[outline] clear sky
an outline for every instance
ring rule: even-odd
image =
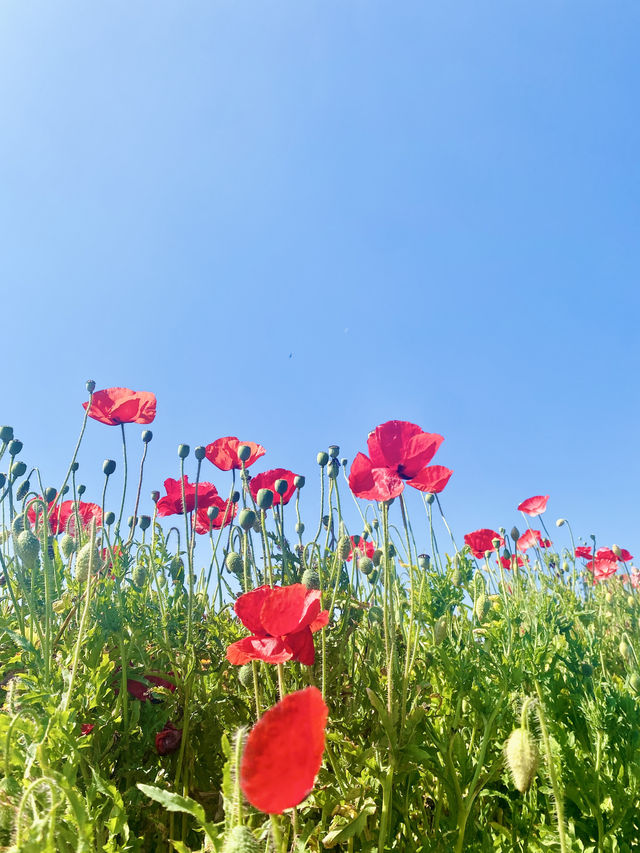
[[[158,408],[144,494],[177,472],[177,443],[196,445],[229,434],[260,442],[269,450],[256,471],[283,466],[316,480],[316,452],[336,442],[349,459],[365,447],[367,432],[386,419],[406,419],[446,438],[434,461],[455,469],[441,500],[458,538],[471,529],[519,523],[516,504],[532,494],[550,494],[548,517],[569,516],[576,532],[639,551],[639,456],[640,90],[640,4],[635,0],[571,0],[548,2],[413,0],[149,0],[88,3],[84,0],[4,0],[0,7],[0,275],[4,364],[0,416],[25,443],[24,458],[42,467],[46,483],[60,483],[79,430],[87,377],[102,387],[121,385],[157,393]],[[119,431],[90,421],[79,473],[98,500],[103,458],[120,458]],[[229,480],[210,466],[210,479],[225,493]],[[136,458],[140,427],[128,430]]]

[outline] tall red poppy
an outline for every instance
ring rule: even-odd
[[[246,798],[256,808],[269,814],[278,814],[301,803],[312,790],[321,765],[325,742],[325,731],[328,715],[328,709],[318,688],[312,686],[289,694],[265,713],[252,729],[248,736],[240,767],[240,784]]]
[[[358,452],[350,468],[349,483],[352,492],[358,497],[371,500],[386,501],[396,497],[403,491],[405,482],[424,492],[438,493],[444,489],[453,472],[442,466],[427,466],[444,440],[442,436],[425,432],[417,425],[402,421],[390,421],[380,425],[370,433],[367,442],[369,456]]]
[[[464,542],[470,547],[474,556],[479,559],[484,557],[486,551],[495,551],[493,540],[498,539],[501,547],[505,544],[502,536],[494,530],[488,529],[480,529],[464,535]]]
[[[362,537],[360,537],[357,543],[354,541],[355,537],[351,535],[350,539],[351,543],[351,549],[347,558],[347,562],[352,561],[354,556],[358,551],[360,556],[365,556],[372,559],[376,549],[373,542],[366,540]]]
[[[48,519],[51,535],[67,532],[75,536],[78,519],[82,529],[86,529],[94,518],[98,527],[102,522],[102,514],[101,509],[96,503],[67,500],[54,507],[52,501],[48,506]],[[43,514],[41,508],[32,505],[27,512],[28,518],[32,525],[36,525],[36,516],[38,516],[38,524],[42,521]]]
[[[153,393],[142,391],[138,392],[127,388],[114,387],[95,392],[92,397],[88,416],[107,425],[117,425],[127,423],[150,424],[156,416],[157,399]],[[84,402],[83,406],[86,411],[90,402]]]
[[[242,468],[242,464],[238,458],[238,446],[245,445],[250,448],[251,452],[249,457],[245,464],[247,468],[265,454],[265,448],[259,444],[248,441],[241,441],[235,437],[229,436],[220,438],[211,443],[206,446],[206,458],[221,470],[226,471],[234,469],[239,470]]]
[[[212,530],[219,530],[231,524],[237,512],[237,505],[230,500],[225,501],[221,496],[215,496],[208,504],[206,508],[200,508],[200,503],[196,513],[195,524],[195,529],[198,534],[206,534]],[[208,508],[213,506],[218,508],[218,514],[214,519],[210,519],[207,512]]]
[[[256,475],[252,477],[249,483],[249,487],[252,495],[255,500],[260,489],[270,489],[274,493],[273,504],[275,505],[280,503],[287,504],[295,492],[295,486],[294,482],[296,475],[287,469],[277,468]],[[284,494],[280,495],[275,489],[275,484],[277,480],[285,480],[287,484],[287,488]]]
[[[543,538],[539,530],[528,529],[517,539],[517,551],[524,552],[533,547],[537,546],[541,548],[547,548],[551,547],[551,542],[548,538]]]
[[[269,663],[281,663],[292,659],[306,665],[312,665],[316,657],[312,634],[328,624],[328,611],[321,611],[321,594],[319,590],[307,589],[302,583],[284,587],[262,586],[240,596],[235,602],[234,610],[242,623],[253,635],[237,641],[227,648],[227,658],[230,663],[240,665],[255,659]]]
[[[549,496],[534,496],[527,499],[520,503],[517,508],[520,511],[532,517],[537,516],[545,512]]]
[[[157,503],[158,515],[165,516],[183,513],[182,492],[182,484],[180,480],[169,478],[163,481],[167,495],[159,499]],[[214,503],[218,495],[216,487],[212,484],[207,482],[198,482],[197,487],[198,508],[206,508]],[[186,512],[192,512],[195,506],[196,492],[196,484],[189,483],[188,476],[184,475],[184,485]]]

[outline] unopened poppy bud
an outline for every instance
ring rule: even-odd
[[[28,494],[30,487],[30,481],[25,479],[18,488],[15,496],[17,501],[21,501]]]
[[[232,493],[231,497],[231,501],[233,504],[237,504],[239,502],[240,498],[240,492],[236,490]]]
[[[374,605],[370,607],[368,615],[369,617],[369,621],[375,624],[381,624],[383,620],[383,611],[378,605]]]
[[[433,627],[434,633],[434,638],[436,645],[441,644],[447,635],[447,623],[446,616],[442,615],[436,622]]]
[[[431,493],[427,493],[425,497],[426,502],[430,505],[434,503],[435,499],[435,495]]]
[[[330,459],[327,469],[327,476],[332,479],[336,479],[339,471],[339,463],[334,459]]]
[[[9,426],[2,426],[0,429],[0,440],[6,444],[12,440],[14,435],[13,427]]]
[[[569,565],[567,561],[566,560],[562,562],[562,570],[563,572],[567,572],[569,569]]]
[[[144,430],[143,432],[142,430],[141,438],[143,443],[147,444],[152,440],[153,436],[153,434],[151,430]]]
[[[340,450],[339,446],[335,445],[331,445],[328,449],[329,453],[329,456],[334,459],[338,457]]]
[[[64,557],[67,559],[75,552],[76,548],[76,543],[73,537],[66,532],[59,540],[59,544],[60,550]]]
[[[237,575],[242,573],[243,565],[242,557],[239,553],[231,551],[226,555],[225,564],[229,572]]]
[[[249,459],[251,455],[251,449],[247,444],[243,444],[238,446],[237,454],[239,461],[246,463]]]
[[[527,791],[536,775],[538,760],[538,751],[534,740],[529,731],[523,728],[517,728],[511,734],[505,746],[505,756],[507,765],[515,787],[523,794]]]
[[[419,568],[426,571],[429,570],[430,563],[430,559],[429,555],[425,554],[420,554],[417,558]]]
[[[481,593],[476,600],[474,610],[475,614],[479,621],[483,621],[491,608],[491,603],[485,594]]]
[[[383,554],[382,550],[378,549],[376,549],[373,554],[372,557],[372,561],[374,566],[379,566],[382,558]]]
[[[178,447],[178,455],[180,459],[186,459],[190,452],[190,446],[187,444],[180,444]]]
[[[316,590],[320,588],[320,580],[318,572],[310,568],[306,569],[302,576],[302,582],[304,586],[308,589],[314,589]]]
[[[25,523],[23,514],[18,514],[20,515],[15,516],[12,523],[12,531],[13,535],[17,537],[25,528]]]
[[[142,564],[137,564],[134,568],[132,572],[132,581],[134,586],[140,591],[144,586],[147,576],[146,568]]]
[[[25,474],[27,466],[24,462],[20,461],[13,466],[11,472],[13,481],[17,480],[17,479]]]
[[[506,532],[504,527],[500,527],[498,533],[499,531],[500,536],[504,538]]]
[[[148,515],[141,515],[139,518],[139,526],[142,531],[146,530],[150,527],[151,521],[151,517]]]
[[[273,491],[269,489],[263,488],[258,491],[256,499],[256,503],[259,509],[265,511],[272,507],[273,501],[274,496]]]
[[[619,559],[622,557],[622,551],[618,545],[617,544],[613,544],[611,549],[615,556]]]
[[[94,392],[96,385],[95,381],[90,379],[86,381],[86,388],[88,393],[91,394]]]
[[[135,516],[129,516],[127,520],[127,524],[130,529],[133,529],[136,525],[136,520]]]
[[[40,543],[37,537],[29,530],[23,530],[18,536],[16,540],[16,551],[26,568],[31,569],[36,568],[38,564],[38,559],[40,548]]]
[[[194,451],[194,454],[197,461],[201,461],[205,458],[206,454],[206,448],[202,446],[197,446]]]
[[[510,534],[513,541],[516,542],[520,538],[520,534],[518,528],[514,526],[511,530]]]
[[[304,523],[300,521],[301,522],[297,522],[295,526],[295,533],[301,536],[304,533],[305,527]]]
[[[379,520],[376,518],[374,518],[371,523],[371,527],[375,530],[378,530],[379,526]]]
[[[640,676],[638,673],[634,673],[630,676],[629,681],[630,686],[636,693],[640,693]]]
[[[249,509],[243,509],[240,513],[238,517],[238,522],[240,526],[243,530],[247,531],[252,528],[257,516],[253,510]]]
[[[69,485],[65,485],[61,492],[61,495],[64,496],[70,491],[70,487]]]
[[[338,541],[336,552],[340,560],[346,560],[348,557],[351,550],[351,542],[348,536],[341,536]]]
[[[210,521],[212,521],[216,519],[219,513],[219,508],[216,506],[211,506],[207,508],[207,516]]]
[[[329,460],[329,456],[325,451],[317,453],[317,462],[320,467],[326,466]]]
[[[451,581],[454,586],[457,587],[461,586],[463,580],[462,573],[460,569],[459,565],[455,565],[451,577]]]
[[[107,477],[114,473],[116,466],[116,462],[111,459],[104,460],[102,468],[104,473]]]
[[[91,543],[87,543],[81,548],[76,557],[75,574],[76,580],[80,583],[86,582],[90,570],[94,573],[97,571],[101,563],[99,554],[96,548],[91,549]]]
[[[306,481],[304,476],[300,475],[296,475],[294,479],[294,485],[296,489],[302,489],[304,486]]]
[[[160,492],[157,490],[153,490],[151,493],[151,499],[154,504],[157,503],[160,497]]]
[[[373,562],[370,558],[366,557],[361,557],[358,563],[358,567],[365,575],[369,575],[373,572],[374,568]]]
[[[105,514],[104,521],[107,526],[112,525],[115,521],[115,515],[116,514],[111,511],[110,511]]]
[[[251,663],[246,663],[239,668],[238,677],[241,685],[247,689],[250,689],[253,685],[253,671]]]
[[[624,640],[622,640],[619,645],[619,650],[621,657],[625,660],[629,660],[631,656],[632,652],[631,646]]]
[[[169,565],[169,573],[175,582],[181,582],[184,578],[184,563],[178,554],[173,556]]]
[[[284,495],[289,487],[289,485],[286,479],[276,479],[274,486],[275,490],[280,496]]]
[[[222,853],[261,853],[262,848],[259,844],[255,837],[249,828],[245,826],[240,825],[234,827],[229,834],[222,849]]]
[[[77,493],[80,498],[86,491],[86,487],[84,484],[80,484],[77,488]]]
[[[47,502],[50,503],[55,499],[57,494],[57,490],[53,487],[47,487],[44,492],[44,497]]]
[[[566,523],[566,520],[563,518],[558,518],[556,521],[556,525],[559,529],[562,526]]]

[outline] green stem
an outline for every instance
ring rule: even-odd
[[[559,841],[561,853],[568,853],[569,848],[567,844],[564,821],[564,800],[556,770],[555,762],[551,750],[550,740],[544,712],[542,691],[537,681],[534,681],[535,688],[538,698],[538,703],[536,707],[536,711],[541,731],[549,775],[554,797],[554,802],[558,826]]]

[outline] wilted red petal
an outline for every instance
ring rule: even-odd
[[[471,548],[472,552],[476,558],[480,559],[484,557],[486,551],[495,551],[493,543],[494,538],[500,540],[500,546],[504,545],[504,539],[496,531],[489,529],[480,529],[464,535],[464,542]]]
[[[221,470],[228,471],[233,469],[240,470],[242,466],[237,454],[239,445],[245,445],[249,447],[251,451],[249,458],[245,463],[245,467],[248,467],[265,454],[265,449],[261,445],[248,441],[241,441],[235,437],[230,436],[220,438],[206,446],[206,458]]]
[[[325,740],[325,732],[328,710],[317,687],[309,687],[288,695],[280,702],[265,713],[249,734],[242,759],[240,773],[240,783],[247,800],[256,808],[267,813],[278,814],[299,804],[311,791],[321,764]]]
[[[281,503],[286,505],[294,494],[295,490],[294,482],[296,475],[287,469],[277,468],[256,475],[251,478],[249,485],[251,493],[255,500],[260,489],[269,489],[274,493],[273,502],[274,505]],[[275,482],[279,479],[287,481],[287,491],[281,496],[275,489]]]
[[[157,733],[155,737],[155,742],[156,750],[159,755],[164,755],[172,753],[176,751],[180,745],[182,738],[182,730],[176,728],[171,722],[167,722],[163,730]]]
[[[84,736],[90,734],[93,730],[95,726],[94,724],[88,724],[84,723],[86,724],[81,724],[81,735]]]
[[[255,635],[265,635],[268,633],[263,626],[261,618],[261,609],[267,597],[272,591],[271,587],[264,585],[239,596],[234,605],[234,609],[237,615],[244,626]]]
[[[532,517],[537,516],[545,512],[549,496],[550,495],[544,496],[533,496],[520,503],[517,508],[520,511]]]
[[[142,701],[147,701],[149,697],[149,686],[135,679],[127,679],[127,692],[133,697]]]
[[[240,665],[255,660],[259,660],[269,663],[282,663],[291,659],[293,655],[280,637],[257,637],[253,636],[244,638],[228,646],[226,653],[227,659],[231,664]]]
[[[425,467],[414,477],[408,481],[409,485],[423,492],[434,494],[440,493],[447,485],[452,475],[453,471],[443,466],[434,465]]]
[[[116,425],[127,423],[149,424],[155,419],[157,402],[154,394],[150,392],[137,392],[127,388],[114,387],[98,391],[93,394],[88,416],[107,425]],[[85,402],[82,407],[87,410],[89,403]]]
[[[170,692],[174,692],[176,689],[176,685],[165,678],[160,676],[152,675],[145,674],[145,679],[152,684],[161,687],[168,689]]]
[[[277,587],[271,590],[266,596],[260,612],[260,619],[265,631],[272,636],[280,636],[300,630],[302,626],[302,621],[307,609],[306,599],[307,595],[307,588],[302,584],[294,584],[286,587]],[[317,603],[317,612],[321,608]],[[319,595],[319,590],[314,591]]]

